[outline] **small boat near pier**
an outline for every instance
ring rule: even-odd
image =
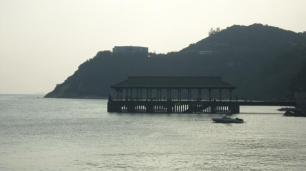
[[[221,118],[212,118],[213,122],[218,123],[244,123],[244,120],[239,118],[232,118],[228,116],[224,116]]]

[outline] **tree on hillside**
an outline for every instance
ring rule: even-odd
[[[218,26],[216,29],[212,28],[211,28],[209,32],[209,36],[213,35],[221,31],[221,30]]]

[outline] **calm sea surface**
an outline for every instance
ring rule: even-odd
[[[284,117],[276,111],[277,107],[243,107],[241,111],[249,114],[239,114],[238,116],[247,122],[244,124],[215,124],[211,122],[212,115],[188,114],[110,114],[106,112],[106,100],[45,99],[40,96],[30,95],[0,95],[0,171],[58,171],[101,170],[306,170],[306,118]]]

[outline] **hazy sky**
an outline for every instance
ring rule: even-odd
[[[99,50],[109,50],[116,45],[135,45],[148,46],[150,51],[161,52],[177,51],[206,37],[210,28],[215,27],[225,28],[234,24],[247,25],[255,23],[261,23],[280,27],[298,32],[306,31],[306,0],[0,0],[0,93],[45,93],[53,89],[55,85],[62,82],[77,69],[78,65],[95,55]]]

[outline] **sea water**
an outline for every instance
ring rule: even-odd
[[[306,170],[306,118],[284,117],[277,111],[277,107],[241,107],[242,113],[236,116],[246,120],[245,124],[215,124],[210,119],[216,115],[202,114],[119,114],[106,112],[106,100],[54,99],[46,99],[39,95],[0,95],[0,171],[54,171],[107,170]]]

